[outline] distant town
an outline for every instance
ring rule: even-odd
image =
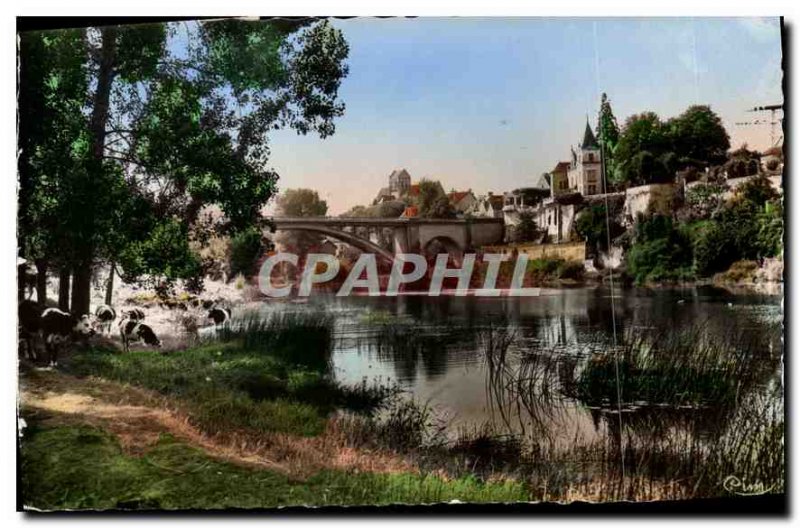
[[[534,258],[580,261],[589,273],[637,268],[637,263],[626,262],[634,245],[646,243],[636,232],[636,226],[666,219],[677,236],[668,235],[672,243],[686,247],[675,249],[675,262],[641,263],[631,277],[639,282],[693,279],[721,272],[736,262],[777,257],[782,253],[782,220],[778,221],[783,169],[782,139],[773,140],[776,145],[761,152],[749,150],[746,144],[735,150],[730,149],[728,133],[709,106],[692,106],[680,116],[663,121],[650,111],[629,117],[623,126],[618,125],[605,93],[595,128],[587,118],[582,131],[576,130],[576,144],[564,147],[565,157],[553,160],[553,169],[512,190],[499,189],[482,194],[449,186],[446,178],[416,180],[405,167],[392,170],[370,204],[358,205],[340,215],[337,224],[344,231],[360,232],[365,224],[345,225],[344,219],[367,219],[470,220],[489,219],[502,220],[503,232],[494,239],[483,237],[486,249],[526,253]],[[761,246],[745,247],[736,243],[709,262],[699,262],[693,253],[701,253],[707,244],[726,244],[719,235],[720,222],[737,216],[734,197],[760,185],[764,192],[755,192],[757,214],[746,219],[764,238]],[[363,232],[360,236],[392,252],[392,240],[377,228]],[[316,249],[344,255],[351,251],[333,236]],[[449,248],[458,251],[483,249],[475,240],[462,241]],[[776,111],[782,112],[782,105],[753,109],[771,112],[774,124]],[[430,254],[424,243],[415,249]],[[771,272],[772,280],[778,280],[779,273]]]

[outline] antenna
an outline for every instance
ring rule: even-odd
[[[738,126],[751,126],[770,125],[770,146],[776,146],[776,144],[783,139],[782,133],[776,142],[776,125],[783,125],[783,115],[779,118],[777,117],[776,112],[783,112],[783,104],[774,104],[772,105],[757,106],[747,110],[747,112],[755,112],[760,113],[769,112],[770,114],[769,120],[761,119],[756,119],[752,121],[738,122],[734,123]]]
[[[625,457],[623,445],[622,397],[619,363],[619,350],[617,338],[615,298],[613,272],[609,274],[611,314],[615,369],[615,376],[619,433],[620,464],[621,470],[622,484],[623,488],[625,484]],[[602,122],[599,126],[601,166],[601,178],[605,202],[605,213],[607,242],[609,253],[611,248],[608,190],[605,166],[605,147]],[[597,24],[594,20],[593,25],[595,60],[595,75],[597,95],[600,95],[599,67],[600,61],[597,34]]]

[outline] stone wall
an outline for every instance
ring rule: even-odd
[[[576,243],[552,244],[533,244],[529,243],[500,245],[492,246],[484,246],[480,249],[485,253],[496,253],[511,254],[516,250],[518,254],[526,254],[531,260],[538,259],[560,259],[568,261],[584,262],[586,253],[585,241]]]
[[[675,189],[675,185],[671,183],[666,183],[662,184],[655,184],[633,187],[626,190],[626,194],[623,217],[630,221],[634,221],[638,214],[656,213],[665,214],[672,214],[674,207]]]

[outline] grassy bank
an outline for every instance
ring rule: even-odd
[[[110,509],[260,508],[299,505],[382,505],[396,503],[425,504],[458,500],[466,502],[504,502],[528,500],[524,486],[512,483],[480,483],[472,477],[446,481],[437,477],[405,473],[383,474],[324,471],[300,482],[276,472],[246,468],[211,459],[196,449],[163,435],[155,447],[139,458],[125,454],[112,436],[91,427],[62,427],[38,430],[35,426],[27,430],[22,449],[22,487],[26,505],[42,509]]]
[[[390,387],[363,384],[348,386],[337,383],[330,372],[331,319],[324,315],[307,314],[303,315],[283,315],[262,321],[254,318],[242,321],[195,348],[163,354],[148,351],[123,354],[101,349],[90,349],[74,355],[68,367],[70,373],[80,376],[96,376],[154,390],[174,399],[190,416],[194,426],[211,435],[236,430],[259,432],[278,432],[307,436],[322,433],[331,413],[340,409],[369,414],[383,407],[395,391]]]
[[[104,430],[120,435],[103,420],[86,422],[88,403],[70,418],[27,430],[23,442],[24,484],[30,505],[46,508],[81,507],[261,507],[294,504],[384,504],[395,502],[546,500],[643,500],[717,496],[727,493],[722,482],[731,475],[782,491],[784,486],[783,429],[782,396],[761,391],[774,371],[775,357],[765,345],[765,336],[750,329],[710,342],[702,325],[670,333],[634,330],[621,336],[621,350],[598,347],[579,357],[528,345],[506,320],[485,322],[472,340],[485,357],[488,371],[487,387],[497,424],[448,436],[436,409],[399,397],[393,388],[337,383],[331,373],[332,320],[325,314],[305,314],[242,319],[190,350],[167,353],[145,352],[122,354],[90,349],[74,356],[67,368],[76,376],[94,376],[156,391],[193,426],[239,456],[226,458],[172,429],[135,458]],[[420,354],[426,335],[420,329],[385,317],[376,317],[382,337],[377,351],[399,357]],[[551,435],[567,403],[585,407],[601,436],[558,446]],[[250,468],[238,441],[260,440],[255,453],[275,465]],[[616,411],[615,359],[619,359],[624,412],[621,423]],[[391,456],[394,465],[340,463],[336,457],[376,459]],[[68,397],[46,407],[39,401],[39,412],[57,412]],[[54,390],[40,382],[37,393],[43,399]],[[97,382],[51,373],[84,385]],[[30,373],[29,380],[45,373]]]

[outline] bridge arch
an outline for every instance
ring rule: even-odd
[[[392,264],[394,258],[393,253],[368,240],[359,237],[352,233],[319,225],[308,225],[296,224],[282,225],[276,222],[276,231],[304,231],[319,234],[330,237],[349,244],[365,252],[372,253],[382,257]]]

